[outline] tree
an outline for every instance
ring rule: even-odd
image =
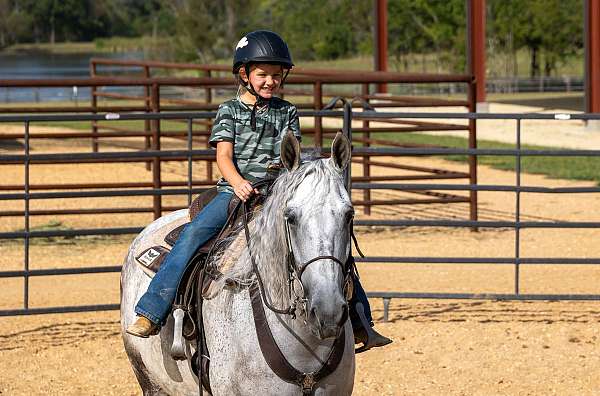
[[[389,5],[389,42],[391,52],[398,62],[404,62],[406,67],[406,54],[435,54],[439,72],[442,64],[454,70],[464,70],[465,60],[465,35],[466,17],[465,2],[461,0],[435,1],[418,0],[390,0]]]
[[[0,49],[6,47],[8,42],[8,36],[7,38],[8,30],[8,22],[11,12],[11,5],[9,0],[0,0]]]
[[[271,28],[280,33],[287,41],[291,49],[293,56],[306,60],[319,59],[333,59],[355,55],[371,51],[372,35],[371,31],[372,21],[372,1],[366,0],[357,1],[343,0],[333,0],[325,2],[316,2],[305,0],[286,2],[269,0],[263,3],[263,9],[270,9],[272,14]]]
[[[489,0],[489,28],[501,48],[513,54],[513,63],[516,64],[516,50],[523,48],[528,48],[530,55],[530,77],[542,75],[542,55],[544,66],[544,74],[548,76],[556,69],[557,63],[565,60],[576,53],[583,46],[582,39],[583,20],[582,16],[583,4],[582,0]],[[513,67],[513,73],[516,73],[516,67]]]
[[[199,59],[204,62],[230,55],[241,34],[250,19],[250,12],[257,10],[252,6],[257,1],[247,0],[228,0],[217,2],[210,0],[183,0],[171,3],[170,9],[177,21],[175,41],[179,58],[187,61]]]

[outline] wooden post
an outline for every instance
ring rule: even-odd
[[[474,79],[468,86],[468,90],[469,112],[473,113],[476,111],[477,99],[477,83]],[[472,185],[477,185],[477,156],[473,155],[468,155],[469,179],[469,183]],[[470,204],[470,221],[477,221],[478,217],[478,198],[476,190],[469,190]],[[469,149],[477,149],[476,120],[472,119],[469,119],[469,130],[468,145]],[[477,231],[477,227],[471,230]]]
[[[474,75],[477,87],[476,98],[477,102],[475,111],[481,110],[485,112],[487,109],[485,85],[486,87],[485,62],[485,28],[486,22],[485,13],[486,5],[485,0],[467,0],[467,35],[468,33],[467,41],[468,45],[467,56],[467,61],[468,73]]]
[[[600,0],[586,0],[585,3],[585,111],[589,113],[600,113]],[[600,120],[589,120],[587,123],[587,129],[591,131],[600,132]]]
[[[387,0],[374,0],[375,18],[375,26],[374,33],[375,31],[374,62],[376,71],[387,71],[388,45],[388,35],[387,12]],[[383,83],[377,83],[377,92],[382,93],[387,93],[387,84]]]
[[[315,129],[314,136],[314,143],[315,147],[322,148],[323,146],[322,123],[322,119],[319,115],[314,118]],[[314,105],[314,110],[320,110],[323,108],[322,99],[322,84],[319,80],[314,83],[313,97]]]

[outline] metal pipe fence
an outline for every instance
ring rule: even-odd
[[[24,164],[24,192],[0,194],[0,200],[23,200],[25,225],[22,231],[0,232],[0,239],[22,239],[24,251],[23,270],[0,271],[0,278],[23,278],[23,308],[0,310],[0,316],[20,315],[117,309],[119,304],[104,304],[79,306],[31,307],[29,303],[29,281],[31,277],[44,276],[107,273],[120,271],[120,266],[87,267],[46,269],[29,269],[30,243],[32,238],[96,235],[129,235],[139,233],[143,227],[124,227],[65,230],[31,230],[29,222],[32,212],[29,205],[32,200],[77,198],[85,197],[151,196],[160,202],[160,197],[167,195],[187,195],[187,201],[191,203],[192,195],[203,190],[193,186],[192,164],[194,160],[208,158],[214,154],[208,150],[195,150],[192,145],[192,124],[194,120],[214,117],[214,112],[188,113],[56,115],[0,116],[0,123],[11,122],[24,123],[24,154],[0,154],[0,164]],[[383,113],[370,111],[356,112],[347,103],[342,110],[325,110],[301,112],[302,116],[336,117],[344,119],[345,132],[351,136],[353,120],[374,120],[390,118],[425,119],[466,119],[472,121],[483,119],[516,120],[515,149],[443,148],[421,147],[353,147],[353,157],[458,155],[477,156],[511,156],[516,158],[514,185],[449,184],[437,183],[380,183],[352,181],[352,190],[431,191],[465,191],[475,196],[480,191],[510,192],[515,194],[515,217],[513,221],[463,220],[392,220],[360,219],[354,222],[357,227],[461,227],[475,230],[483,228],[509,228],[515,231],[514,255],[510,257],[482,258],[472,257],[398,257],[375,256],[357,258],[356,262],[400,264],[405,263],[439,265],[466,264],[511,265],[514,269],[514,288],[512,293],[443,293],[370,292],[368,297],[384,299],[384,317],[388,317],[390,298],[489,299],[502,300],[600,300],[600,295],[584,294],[521,294],[520,271],[522,265],[599,265],[600,258],[521,257],[520,231],[527,228],[584,229],[600,229],[600,222],[588,221],[521,221],[521,193],[552,194],[583,194],[600,192],[599,187],[567,187],[553,188],[521,185],[521,158],[529,156],[600,156],[600,150],[531,150],[521,148],[521,120],[545,120],[566,119],[581,120],[600,119],[600,114],[490,114],[468,113]],[[30,152],[30,125],[36,122],[99,120],[155,120],[180,119],[187,121],[187,150],[162,150],[158,147],[148,151],[134,152],[107,152],[39,154]],[[32,164],[60,161],[68,163],[119,161],[153,161],[154,167],[159,161],[173,158],[184,159],[188,163],[186,188],[163,189],[161,183],[145,189],[115,188],[98,191],[55,191],[31,192],[29,174]]]

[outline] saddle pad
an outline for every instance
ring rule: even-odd
[[[189,219],[193,220],[197,215],[217,194],[217,187],[213,187],[203,192],[196,197],[193,201],[189,207]],[[175,243],[179,237],[184,228],[188,223],[180,225],[172,230],[165,236],[164,241],[172,247]]]
[[[166,257],[170,250],[162,246],[153,246],[143,251],[136,259],[139,264],[141,264],[142,268],[147,275],[151,277],[158,271],[162,263]]]
[[[217,187],[210,188],[197,196],[189,207],[189,216],[191,222],[198,214],[217,194]],[[173,247],[187,223],[179,226],[170,231],[164,238],[164,242]],[[214,236],[202,246],[199,251],[207,254],[216,240]],[[232,196],[228,208],[228,212],[229,214],[236,208],[239,201],[239,198]]]
[[[240,230],[243,224],[242,219],[242,212],[239,208],[238,203],[240,202],[238,197],[233,196],[228,207],[228,213],[231,217],[233,211],[237,210],[233,217],[233,221],[227,225],[224,231],[221,235],[221,238],[226,238],[230,236],[234,233]],[[205,199],[213,189],[211,189],[196,198],[189,209],[190,220],[193,220],[206,202]],[[164,242],[170,246],[173,247],[180,236],[185,227],[188,223],[180,225],[169,232],[164,238]],[[250,209],[251,215],[247,218],[250,223],[253,217],[262,207],[264,196],[259,196],[251,198],[250,205]],[[217,235],[215,235],[199,248],[198,252],[207,254],[211,251],[213,246],[217,241]],[[202,200],[204,203],[197,203]]]
[[[189,216],[192,221],[200,211],[211,201],[215,198],[218,193],[216,186],[208,189],[201,193],[194,199],[189,208]]]
[[[172,230],[165,236],[164,241],[171,246],[171,247],[175,245],[176,242],[184,228],[188,223],[184,223],[177,227]]]

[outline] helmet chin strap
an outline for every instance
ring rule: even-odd
[[[262,97],[257,93],[249,79],[250,73],[250,67],[247,63],[244,67],[248,81],[244,82],[244,86],[247,90],[249,92],[256,98],[256,100],[253,106],[250,119],[251,126],[251,130],[254,131],[256,130],[256,111],[258,106],[270,100]]]

